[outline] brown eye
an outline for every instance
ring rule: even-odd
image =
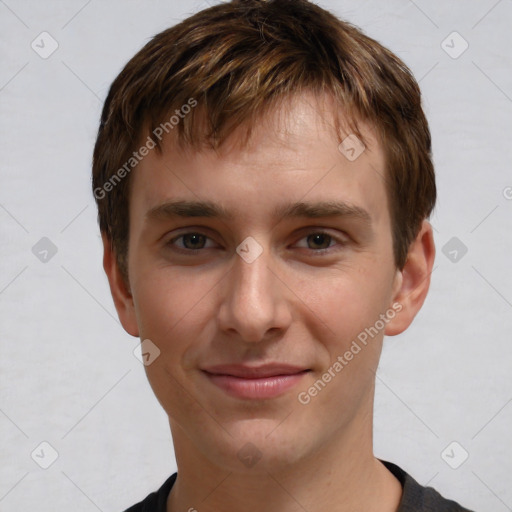
[[[347,234],[341,232],[336,235],[332,235],[328,232],[321,229],[316,230],[310,229],[309,233],[305,233],[303,237],[295,243],[293,247],[300,248],[302,254],[306,254],[311,257],[315,257],[332,256],[336,253],[346,248],[350,244],[350,240]]]
[[[332,241],[332,237],[324,233],[318,233],[307,236],[307,240],[308,244],[308,248],[313,249],[327,249],[330,245]]]
[[[181,236],[183,247],[190,250],[200,249],[204,248],[206,242],[207,236],[197,233],[190,233]]]
[[[176,251],[186,254],[193,254],[197,251],[201,251],[203,249],[210,249],[215,246],[212,239],[208,236],[202,233],[190,232],[176,237],[169,241],[166,245]]]

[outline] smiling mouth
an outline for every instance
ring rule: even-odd
[[[270,399],[281,395],[298,384],[307,373],[312,370],[288,365],[270,364],[258,367],[251,367],[240,365],[225,365],[212,367],[202,370],[211,383],[222,390],[229,395],[237,398],[246,399]]]

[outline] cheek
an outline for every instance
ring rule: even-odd
[[[325,279],[303,282],[303,294],[309,298],[302,314],[309,324],[305,328],[314,335],[323,346],[323,351],[318,350],[317,355],[323,353],[313,380],[308,383],[310,387],[300,390],[313,397],[314,407],[327,410],[342,421],[347,421],[362,401],[371,399],[373,384],[382,348],[382,343],[384,328],[379,316],[388,309],[389,288],[381,274],[380,281],[376,273],[338,273]],[[344,413],[332,405],[343,404]],[[318,380],[326,382],[325,387]]]
[[[195,276],[188,272],[178,271],[170,268],[164,270],[160,269],[146,274],[143,278],[139,279],[133,291],[135,305],[141,336],[151,339],[158,345],[161,351],[172,352],[171,357],[180,353],[185,348],[185,344],[193,342],[197,333],[208,319],[209,311],[209,294],[217,281],[213,276]]]
[[[199,416],[200,410],[196,410],[197,404],[186,391],[189,378],[188,371],[193,368],[205,338],[213,337],[214,333],[204,331],[211,327],[212,305],[209,293],[214,291],[215,284],[218,280],[204,276],[195,278],[189,273],[172,269],[164,270],[160,269],[150,273],[146,273],[143,279],[139,280],[133,291],[141,338],[151,340],[160,350],[159,356],[145,368],[148,380],[157,398],[164,409],[175,417],[185,417],[192,411]]]
[[[366,266],[360,269],[336,270],[316,279],[301,280],[301,294],[305,299],[306,304],[314,315],[310,314],[311,322],[324,322],[332,336],[328,336],[334,346],[341,344],[340,348],[349,343],[361,332],[366,328],[372,326],[382,313],[387,309],[391,291],[385,275]]]

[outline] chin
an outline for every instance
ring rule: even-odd
[[[288,468],[307,456],[309,450],[302,435],[296,430],[293,424],[284,425],[282,418],[278,420],[261,419],[245,420],[229,425],[228,431],[231,435],[212,436],[208,439],[214,442],[213,447],[210,442],[206,449],[210,454],[209,458],[217,465],[224,467],[228,471],[242,473],[250,471],[252,474],[260,472],[264,473],[275,472]],[[200,442],[204,443],[204,433]]]

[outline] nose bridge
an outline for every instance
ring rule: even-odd
[[[247,245],[240,244],[228,279],[219,313],[219,321],[223,330],[236,331],[246,341],[260,341],[270,329],[284,328],[289,320],[282,290],[270,269],[272,257],[268,250],[259,249],[249,241]]]
[[[239,257],[234,266],[235,273],[234,274],[235,278],[233,283],[235,288],[239,294],[239,298],[245,298],[248,306],[263,306],[263,302],[266,298],[270,298],[269,282],[269,275],[270,271],[268,267],[269,261],[269,255],[266,253],[260,255],[251,262]]]

